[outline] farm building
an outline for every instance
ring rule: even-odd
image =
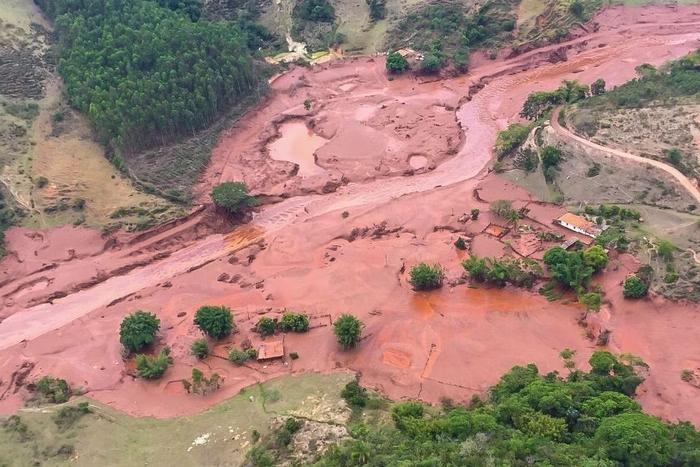
[[[553,222],[573,231],[595,239],[602,231],[596,224],[580,216],[570,213],[565,213]]]
[[[258,354],[257,361],[267,360],[275,358],[280,358],[284,356],[284,350],[282,341],[269,341],[267,342],[263,342],[259,345],[258,350]]]

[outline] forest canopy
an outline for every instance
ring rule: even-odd
[[[162,0],[155,2],[143,0],[35,0],[54,22],[59,51],[59,72],[64,79],[72,105],[84,112],[95,128],[103,144],[126,153],[132,153],[168,143],[207,127],[219,116],[257,88],[259,81],[248,46],[248,36],[235,23],[198,21],[201,11],[201,2],[197,0],[178,2]]]

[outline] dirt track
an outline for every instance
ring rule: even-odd
[[[168,233],[116,250],[106,248],[104,237],[85,229],[63,228],[39,235],[21,228],[7,234],[15,256],[3,262],[0,289],[3,296],[0,335],[0,371],[12,375],[23,360],[36,363],[33,376],[51,373],[85,385],[92,397],[133,414],[169,417],[200,411],[250,385],[279,374],[349,368],[362,372],[363,382],[395,398],[413,397],[437,403],[442,395],[465,401],[495,382],[511,365],[537,362],[543,371],[562,370],[557,351],[565,347],[577,348],[582,366],[593,348],[576,323],[577,307],[550,303],[541,297],[508,290],[476,290],[454,286],[428,295],[411,292],[405,281],[405,268],[419,261],[441,261],[453,284],[462,273],[460,254],[452,247],[457,235],[475,235],[489,225],[488,201],[502,197],[528,203],[529,195],[484,172],[497,131],[515,119],[528,92],[555,88],[563,78],[591,82],[601,76],[612,86],[628,80],[639,62],[658,64],[698,47],[698,23],[688,22],[700,9],[658,7],[638,10],[610,9],[598,16],[602,32],[502,62],[483,62],[469,76],[425,85],[397,80],[398,98],[444,89],[466,96],[472,84],[484,87],[455,112],[466,138],[459,152],[428,173],[345,185],[332,194],[299,196],[262,209],[251,224],[226,235],[214,235],[195,241],[182,225],[171,239]],[[698,308],[680,306],[660,318],[656,301],[639,302],[628,318],[629,305],[619,298],[619,281],[636,263],[625,256],[604,277],[612,309],[601,313],[598,326],[615,328],[611,349],[640,354],[652,367],[645,406],[670,419],[687,418],[700,423],[700,410],[687,415],[694,391],[677,377],[685,362],[700,351],[698,340],[683,339],[684,346],[670,345],[661,330],[685,323],[683,315]],[[276,315],[286,308],[308,312],[317,327],[309,336],[284,336],[286,348],[302,356],[291,364],[236,368],[215,359],[199,365],[188,353],[189,343],[200,334],[190,325],[193,311],[203,303],[230,305],[235,311],[240,333],[216,347],[218,357],[247,337],[257,339],[250,329],[260,314]],[[116,337],[120,319],[137,308],[156,311],[164,324],[160,343],[170,345],[176,362],[163,381],[152,383],[126,377]],[[366,336],[359,351],[340,353],[327,326],[342,312],[353,312],[367,323]],[[220,392],[196,399],[182,392],[179,379],[187,377],[193,365],[219,372],[228,379]],[[359,60],[335,66],[380,82],[382,63]],[[350,239],[353,229],[374,228],[386,220],[389,232],[372,239]],[[460,227],[457,218],[475,206],[483,211],[479,220]],[[0,402],[0,411],[13,411],[21,402],[22,390]],[[537,205],[543,220],[556,216],[560,209]],[[34,307],[30,304],[57,292],[67,295]],[[204,183],[220,181],[230,154],[223,154],[221,172]],[[550,63],[552,51],[567,56],[566,62]],[[256,142],[261,130],[251,124],[248,137]],[[473,198],[473,190],[481,185],[483,202]],[[332,89],[348,82],[328,80],[325,86]],[[682,324],[689,336],[697,330],[694,324]],[[96,286],[76,288],[97,278]],[[23,283],[31,272],[38,281]],[[650,328],[657,333],[645,341]],[[145,264],[127,269],[143,259]],[[299,106],[299,95],[290,105]],[[492,255],[493,244],[484,245]]]
[[[643,157],[626,152],[606,147],[592,142],[574,134],[561,126],[558,121],[560,108],[556,108],[550,120],[550,124],[557,134],[564,138],[576,141],[588,147],[626,160],[649,165],[664,171],[674,177],[695,199],[700,205],[700,190],[693,185],[690,180],[674,167],[659,161]]]

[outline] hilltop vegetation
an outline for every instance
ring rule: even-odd
[[[607,351],[597,351],[590,357],[591,372],[577,370],[573,361],[574,352],[566,348],[561,354],[570,373],[564,377],[555,372],[542,375],[534,364],[513,367],[489,392],[486,401],[475,396],[469,406],[454,406],[450,400],[445,399],[442,409],[413,402],[397,402],[390,409],[391,423],[367,421],[385,418],[363,414],[361,422],[349,428],[350,438],[314,459],[313,453],[306,453],[309,465],[341,467],[403,465],[440,466],[524,466],[535,465],[564,467],[667,466],[693,465],[700,461],[700,435],[690,423],[667,424],[642,412],[640,406],[632,397],[642,380],[636,373],[635,368],[646,368],[645,364],[632,355],[616,356]],[[258,467],[278,465],[289,457],[291,449],[271,436],[248,454],[249,465]],[[357,386],[353,380],[342,393],[357,412],[370,405],[375,409],[382,404]]]
[[[243,30],[234,22],[212,22],[199,20],[202,3],[195,0],[179,3],[162,1],[158,3],[142,0],[125,1],[99,0],[86,3],[66,0],[36,0],[53,22],[58,40],[59,72],[64,79],[71,105],[85,113],[102,144],[111,151],[115,165],[123,170],[127,169],[129,156],[147,149],[172,143],[194,135],[257,91],[264,76],[256,66],[249,48],[249,39],[253,33]],[[177,166],[176,172],[188,169]]]

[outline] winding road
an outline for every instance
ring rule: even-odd
[[[655,160],[646,158],[622,151],[606,147],[592,142],[574,134],[559,124],[558,120],[560,109],[558,106],[553,113],[550,122],[553,129],[559,136],[579,143],[589,148],[594,149],[619,158],[638,163],[649,165],[664,171],[675,178],[695,199],[700,206],[700,190],[693,185],[690,180],[674,167],[668,164]]]

